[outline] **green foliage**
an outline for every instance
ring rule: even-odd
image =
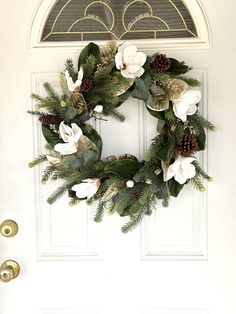
[[[180,62],[177,60],[173,58],[170,58],[171,64],[170,69],[169,67],[168,73],[176,75],[184,74],[190,70],[191,68],[188,67],[185,63],[186,62]]]
[[[78,67],[79,69],[81,65],[86,64],[87,59],[90,55],[94,56],[97,62],[99,62],[98,61],[100,57],[100,50],[99,46],[91,42],[81,51],[78,61]]]
[[[208,129],[212,131],[216,131],[216,127],[209,121],[205,118],[199,113],[197,113],[191,116],[188,116],[188,120],[193,126],[197,126],[198,128],[198,125],[201,125],[203,129],[204,128]]]
[[[86,60],[85,64],[83,64],[83,72],[84,74],[83,78],[85,79],[89,79],[89,80],[93,78],[93,75],[96,69],[97,63],[96,57],[93,55],[89,55]]]
[[[172,178],[173,179],[170,179],[167,183],[169,189],[170,195],[175,196],[173,197],[177,197],[182,189],[184,185],[182,184],[180,184]]]
[[[55,133],[49,126],[42,124],[42,132],[44,137],[47,142],[48,143],[52,146],[54,146],[59,143],[63,142],[62,139],[59,138],[59,134]]]
[[[103,218],[105,209],[106,208],[106,204],[102,202],[99,202],[98,206],[96,210],[96,213],[94,219],[95,222],[101,222]]]
[[[35,167],[35,166],[39,165],[44,162],[48,160],[47,159],[46,155],[42,154],[43,155],[40,155],[32,161],[30,162],[28,166],[31,168]]]
[[[112,213],[116,212],[123,217],[127,216],[130,218],[122,228],[123,233],[133,230],[141,221],[145,215],[151,215],[159,199],[163,207],[168,207],[170,196],[177,197],[185,184],[180,184],[173,178],[165,182],[163,176],[168,166],[173,163],[180,154],[180,150],[178,146],[187,132],[194,134],[198,142],[199,150],[205,149],[206,136],[205,129],[215,130],[214,125],[198,113],[188,116],[187,121],[183,122],[175,116],[172,100],[168,97],[174,92],[174,86],[168,84],[168,80],[174,78],[184,80],[189,86],[196,87],[200,85],[199,81],[190,77],[186,73],[190,68],[183,62],[170,58],[171,65],[168,71],[163,73],[156,70],[153,66],[153,60],[155,56],[148,57],[144,65],[145,73],[136,80],[124,78],[115,65],[116,44],[114,43],[104,49],[101,54],[98,45],[91,43],[81,51],[78,62],[78,69],[82,67],[84,75],[81,87],[77,89],[72,93],[68,91],[67,84],[63,75],[61,79],[64,95],[60,96],[49,83],[45,83],[44,87],[47,93],[46,98],[32,93],[32,97],[36,103],[35,110],[28,111],[31,115],[41,117],[47,115],[55,116],[68,125],[75,123],[82,129],[84,136],[89,144],[83,146],[82,141],[78,141],[76,154],[62,155],[56,154],[53,148],[57,144],[63,142],[57,126],[49,126],[42,123],[42,131],[47,143],[47,148],[51,156],[59,156],[61,161],[54,165],[50,163],[44,170],[42,176],[42,182],[59,180],[64,183],[48,198],[48,202],[52,204],[67,192],[70,198],[70,205],[77,204],[80,200],[76,197],[76,193],[71,190],[73,186],[89,178],[100,178],[100,187],[93,197],[85,200],[89,205],[98,200],[97,210],[94,219],[97,222],[101,222],[105,212]],[[101,160],[103,142],[100,135],[88,122],[91,118],[106,120],[93,110],[97,104],[103,106],[103,116],[109,115],[123,122],[126,117],[116,109],[131,96],[137,99],[143,100],[148,111],[158,121],[157,132],[142,162],[128,159],[121,159],[113,161]],[[212,180],[195,159],[194,164],[196,171],[195,177],[186,181],[186,185],[190,181],[197,190],[204,191],[203,180]],[[72,59],[66,59],[65,68],[75,83],[79,72],[75,68]],[[41,155],[28,165],[33,167],[47,161],[46,155]],[[134,186],[127,185],[127,180],[134,180]]]
[[[185,81],[189,86],[194,87],[199,87],[201,86],[201,82],[199,80],[192,78],[188,76],[182,75],[181,74],[178,78]]]
[[[140,164],[138,161],[134,160],[126,159],[122,159],[124,160],[118,160],[114,161],[106,166],[104,170],[105,173],[110,174],[114,174],[121,178],[126,179],[132,179],[133,177],[140,168]]]
[[[43,172],[41,180],[43,184],[44,183],[49,180],[55,170],[55,167],[51,165],[50,165],[46,167]]]
[[[67,59],[65,63],[65,70],[67,70],[70,76],[73,80],[74,81],[76,81],[77,77],[78,74],[76,72],[74,67],[74,63],[72,59]]]
[[[125,120],[125,116],[116,109],[112,109],[111,111],[110,109],[109,115],[113,117],[115,119],[121,122],[124,122]]]

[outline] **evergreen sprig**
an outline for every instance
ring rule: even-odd
[[[29,167],[32,168],[46,161],[47,161],[47,159],[46,155],[42,154],[43,155],[40,155],[34,159],[34,160],[29,163]]]

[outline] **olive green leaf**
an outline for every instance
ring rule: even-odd
[[[112,173],[124,179],[132,179],[133,177],[137,172],[140,169],[141,165],[138,161],[134,160],[126,159],[122,159],[124,160],[118,160],[111,163],[104,168],[104,172],[108,174],[111,173]]]

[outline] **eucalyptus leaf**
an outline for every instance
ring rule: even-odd
[[[98,154],[95,152],[90,150],[86,150],[88,151],[83,152],[82,157],[83,155],[84,163],[86,164],[90,164],[94,162],[98,159]]]
[[[64,141],[58,137],[60,136],[52,130],[51,130],[49,126],[42,124],[42,132],[44,137],[47,142],[48,143],[54,147],[56,144],[61,143]]]
[[[147,87],[144,81],[140,78],[136,78],[135,81],[135,85],[134,89],[131,94],[132,97],[143,100],[143,101],[147,101],[147,100],[149,96],[149,87]]]
[[[66,156],[62,158],[62,165],[66,168],[72,171],[76,170],[77,169],[82,165],[82,161],[80,157],[72,155],[70,156]]]
[[[69,107],[66,111],[65,114],[65,118],[68,122],[69,119],[69,121],[73,119],[79,114],[79,110],[78,109],[73,107]]]
[[[134,160],[126,159],[122,159],[124,160],[118,160],[111,163],[104,168],[104,172],[108,174],[112,173],[124,179],[132,179],[135,174],[137,173],[141,166],[141,165],[138,161]]]
[[[85,64],[88,56],[93,55],[96,59],[98,61],[100,57],[100,50],[99,46],[94,43],[91,42],[81,51],[78,62],[78,67],[79,69],[81,65]]]
[[[165,95],[165,93],[164,89],[159,86],[155,84],[153,84],[150,88],[150,90],[151,94],[156,95]]]

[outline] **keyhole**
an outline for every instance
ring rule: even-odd
[[[7,228],[6,228],[4,232],[6,235],[12,234],[11,233],[11,229]]]

